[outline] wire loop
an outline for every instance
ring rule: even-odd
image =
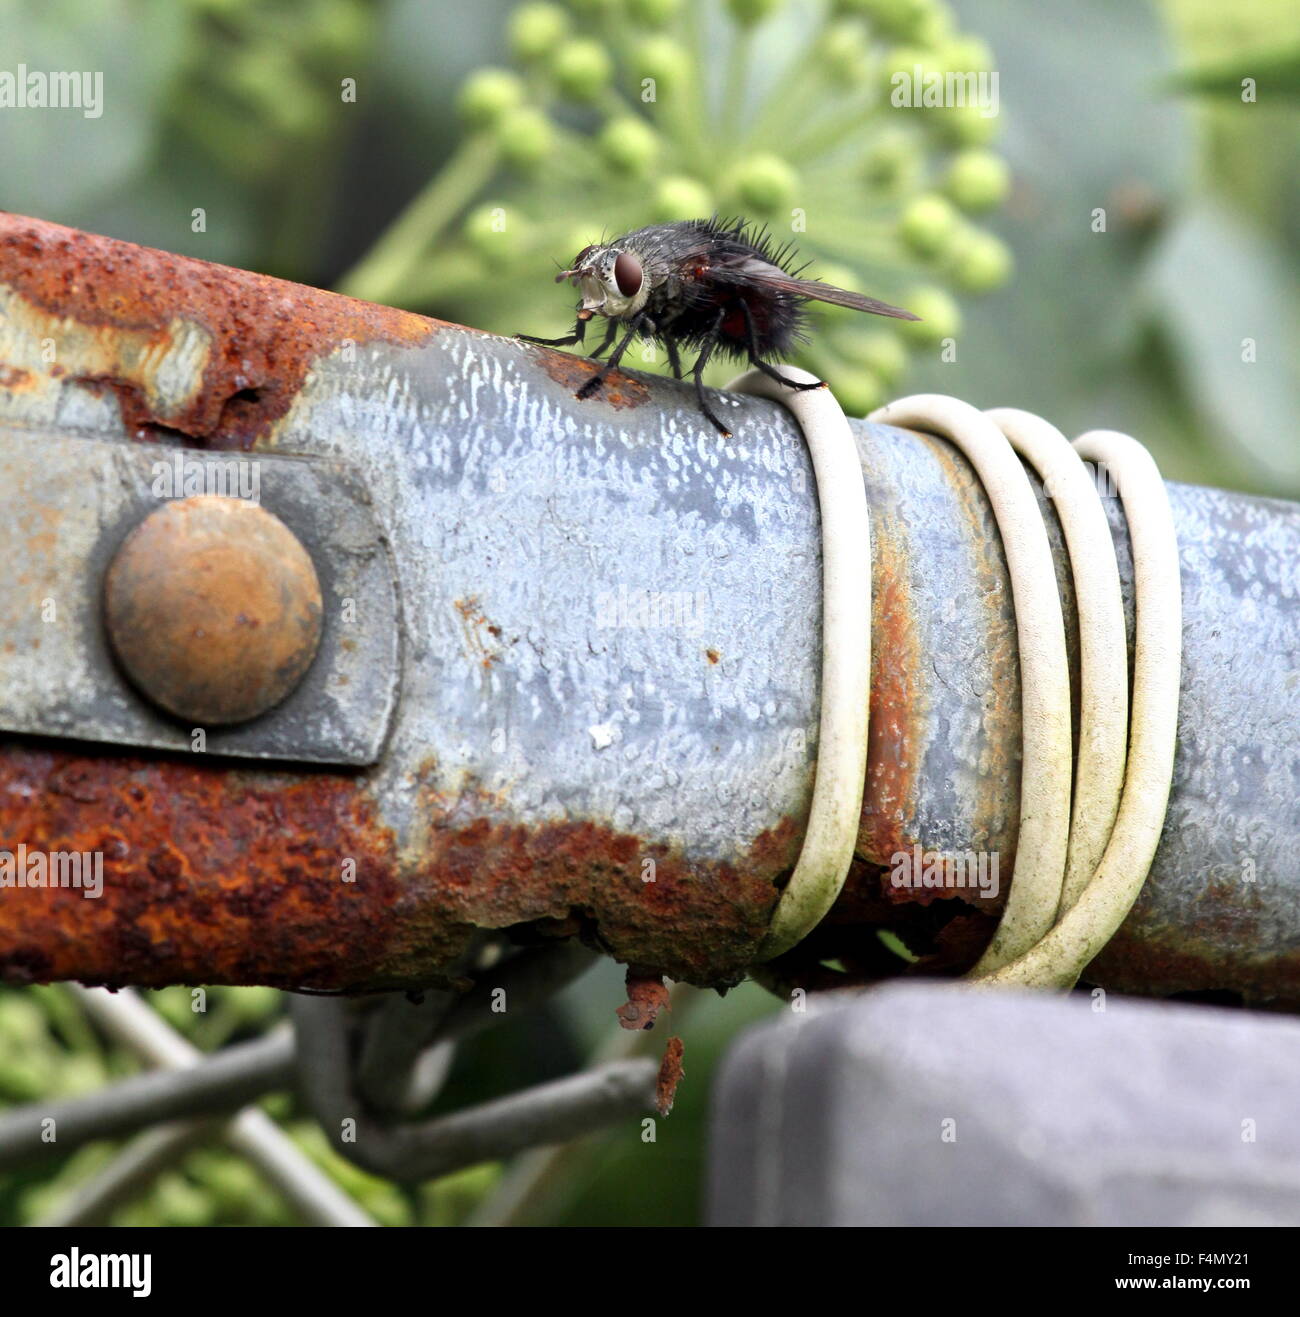
[[[1167,496],[1155,463],[1137,440],[1112,431],[1091,431],[1071,444],[1047,421],[1018,409],[979,410],[955,398],[928,393],[903,398],[871,414],[872,422],[922,430],[952,441],[975,467],[995,512],[1011,579],[1020,657],[1023,731],[1020,824],[1014,877],[999,927],[969,977],[977,984],[1070,988],[1121,924],[1141,890],[1159,842],[1172,781],[1181,665],[1181,600],[1177,538]],[[870,675],[870,528],[860,461],[845,414],[827,390],[794,391],[754,370],[728,387],[779,401],[797,417],[812,456],[822,517],[824,605],[820,740],[813,799],[804,845],[759,952],[768,961],[803,940],[835,902],[853,860],[865,778]],[[1063,616],[1046,524],[1021,458],[1037,470],[1061,520],[1074,579],[1080,633],[1081,699],[1077,766],[1071,732],[1071,695]],[[1097,487],[1084,463],[1103,464],[1121,496],[1133,551],[1136,603],[1132,707],[1130,711],[1123,603],[1113,541]],[[800,383],[816,377],[785,367]]]

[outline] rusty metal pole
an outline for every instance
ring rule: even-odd
[[[101,854],[104,891],[0,886],[0,971],[11,982],[71,978],[103,983],[238,982],[363,990],[436,982],[479,929],[510,929],[530,940],[580,935],[621,960],[706,986],[733,982],[747,972],[799,843],[816,756],[820,596],[817,503],[803,442],[778,405],[729,397],[735,440],[719,442],[675,383],[616,372],[603,398],[575,399],[586,368],[575,358],[264,278],[12,216],[0,219],[0,549],[9,572],[0,596],[0,806],[0,852]],[[820,963],[833,958],[853,978],[908,969],[876,936],[892,928],[932,972],[956,971],[975,959],[999,902],[890,884],[891,856],[912,849],[996,853],[1005,889],[1013,870],[1019,788],[1019,687],[1009,587],[989,507],[964,461],[939,440],[860,423],[857,429],[874,517],[875,645],[871,754],[857,865],[833,915],[781,969],[791,979],[844,981]],[[1143,898],[1089,977],[1132,992],[1231,991],[1250,1001],[1300,1003],[1300,747],[1300,506],[1171,484],[1183,555],[1186,630],[1180,746],[1169,822]],[[230,729],[179,724],[119,671],[104,634],[101,578],[126,535],[157,507],[157,463],[187,471],[206,456],[256,463],[263,502],[312,557],[324,602],[319,654],[299,687],[272,711]],[[1111,503],[1123,572],[1130,568],[1118,500]]]

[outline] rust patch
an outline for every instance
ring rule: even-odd
[[[438,923],[488,929],[538,923],[561,929],[579,927],[585,940],[619,961],[700,986],[724,986],[742,979],[769,922],[778,894],[777,879],[794,864],[803,828],[787,818],[733,860],[687,859],[677,847],[651,842],[594,821],[569,821],[530,827],[502,820],[489,793],[467,790],[449,799],[430,792],[421,799],[420,813],[430,821],[429,835],[413,847],[420,868],[408,884],[421,908],[436,915]]]
[[[484,631],[495,640],[500,640],[502,632],[500,627],[490,623],[484,614],[476,596],[471,596],[465,599],[458,599],[452,602],[460,618],[462,632],[465,638],[467,654],[483,668],[491,668],[501,656],[501,650],[492,646],[483,636]]]
[[[574,393],[593,376],[600,365],[588,359],[545,348],[535,349],[536,361],[551,378]],[[638,407],[649,400],[649,387],[636,377],[615,368],[606,378],[600,390],[587,400],[602,400],[617,409]]]
[[[1245,1004],[1292,1010],[1300,1008],[1300,945],[1279,950],[1270,918],[1256,891],[1238,881],[1213,880],[1198,888],[1192,899],[1144,888],[1128,917],[1099,955],[1084,971],[1083,981],[1135,995],[1217,992],[1237,993]]]
[[[673,1036],[668,1041],[657,1077],[656,1090],[656,1107],[661,1117],[669,1115],[674,1105],[676,1090],[685,1073],[683,1068],[684,1044],[679,1037]]]
[[[710,664],[715,665],[719,663],[720,659],[720,654],[718,650],[710,648],[705,650],[705,654],[707,659]]]
[[[108,331],[143,335],[161,351],[168,345],[173,324],[180,320],[199,325],[211,338],[211,351],[197,393],[176,413],[160,417],[148,402],[141,378],[129,376],[98,381],[117,395],[127,429],[137,437],[150,437],[158,425],[183,433],[198,444],[219,449],[249,449],[286,413],[313,363],[347,341],[414,345],[422,343],[444,323],[262,275],[167,253],[25,217],[0,212],[0,280],[44,313]],[[63,372],[51,366],[53,378]]]
[[[452,940],[420,944],[405,917],[407,900],[395,873],[393,839],[351,777],[340,774],[246,773],[222,765],[118,756],[92,757],[7,743],[0,753],[0,850],[85,851],[102,855],[103,893],[92,900],[75,888],[0,888],[0,978],[20,982],[72,979],[101,984],[246,983],[327,988],[402,978],[437,961]]]
[[[618,1008],[616,1013],[621,1027],[628,1030],[648,1030],[654,1027],[661,1012],[671,1009],[670,995],[661,975],[634,965],[628,967],[626,976],[627,1002]]]
[[[1019,827],[1022,740],[1019,650],[1008,570],[1001,555],[992,553],[982,556],[980,586],[974,600],[986,614],[985,636],[989,637],[991,670],[998,675],[985,696],[987,702],[983,722],[987,753],[977,780],[973,818],[990,820],[990,829],[984,837],[975,839],[975,848],[995,852],[999,855],[1003,894],[1007,890],[1014,866]],[[999,533],[989,502],[979,482],[968,480],[954,464],[949,483],[966,515],[988,543],[998,540]],[[951,465],[961,460],[954,449],[945,451]]]
[[[526,939],[574,934],[619,960],[703,986],[724,986],[741,980],[770,919],[779,875],[793,865],[800,830],[788,819],[731,861],[689,860],[678,851],[589,821],[529,827],[494,820],[495,803],[485,794],[463,793],[448,799],[416,787],[424,841],[401,846],[379,815],[361,777],[341,773],[237,770],[219,762],[81,754],[12,741],[0,745],[0,850],[99,852],[103,858],[104,895],[90,900],[75,888],[0,888],[0,978],[21,983],[72,979],[102,984],[236,983],[360,991],[438,983],[478,929],[511,929]]]
[[[919,677],[924,660],[911,599],[906,560],[888,527],[878,528],[875,538],[872,623],[873,653],[867,776],[857,847],[858,853],[876,864],[887,865],[895,852],[908,851],[917,840],[902,831],[902,821],[914,815],[920,768],[921,720]],[[918,900],[917,891],[907,891],[907,900]]]

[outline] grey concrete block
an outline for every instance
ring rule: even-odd
[[[860,995],[834,995],[744,1035],[723,1065],[712,1103],[708,1221],[712,1224],[827,1225],[1232,1225],[1300,1223],[1300,1021],[1242,1011],[1078,994],[1062,997],[916,982],[883,986]]]

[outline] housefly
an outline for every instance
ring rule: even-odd
[[[572,334],[554,340],[519,334],[522,340],[549,346],[582,344],[589,321],[598,314],[608,319],[604,337],[590,358],[608,357],[576,393],[582,399],[596,392],[639,334],[662,344],[675,378],[682,379],[681,350],[696,351],[692,374],[701,411],[725,438],[731,433],[710,408],[702,386],[703,369],[715,354],[745,361],[785,385],[799,390],[826,387],[823,381],[801,383],[788,379],[772,364],[805,337],[805,305],[813,300],[903,320],[918,320],[912,313],[854,292],[800,276],[806,266],[792,267],[796,255],[791,243],[776,248],[766,231],[741,220],[723,221],[716,218],[646,226],[609,242],[585,247],[555,281],[570,280],[582,293]]]

